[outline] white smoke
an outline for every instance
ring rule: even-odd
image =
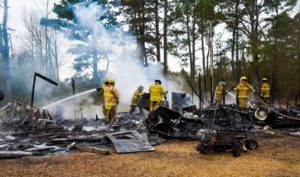
[[[177,82],[167,81],[163,75],[162,70],[163,69],[161,64],[151,64],[147,67],[144,67],[138,53],[138,45],[136,42],[136,37],[120,31],[109,31],[103,26],[102,22],[97,19],[107,11],[99,5],[93,4],[86,6],[79,4],[75,6],[74,11],[76,17],[80,25],[84,28],[88,29],[91,33],[88,42],[89,47],[102,51],[107,53],[110,61],[109,72],[108,78],[114,79],[116,82],[116,88],[118,89],[120,96],[120,101],[121,105],[129,105],[133,93],[140,84],[145,88],[144,91],[147,92],[149,87],[156,79],[160,79],[165,89],[171,92],[170,88],[178,88]]]
[[[74,42],[74,46],[81,42],[86,47],[78,49],[81,50],[97,51],[97,53],[105,54],[109,59],[109,68],[107,78],[116,80],[116,87],[119,92],[120,98],[120,105],[118,108],[118,112],[123,111],[128,111],[132,95],[139,85],[143,86],[145,92],[148,92],[149,86],[157,79],[161,80],[164,87],[168,92],[168,100],[170,101],[172,91],[181,92],[185,81],[176,77],[165,78],[163,74],[163,68],[160,63],[150,64],[146,68],[143,64],[143,59],[138,56],[140,56],[136,37],[120,29],[116,30],[108,30],[99,19],[106,12],[105,8],[93,3],[87,6],[84,4],[80,3],[75,5],[73,10],[79,27],[87,31],[78,31],[78,33],[83,32],[88,32],[89,35],[85,41],[80,41]],[[57,104],[51,108],[55,110],[57,106],[63,107],[63,114],[65,118],[78,117],[94,118],[96,113],[99,116],[103,116],[102,111],[102,106],[98,105],[94,105],[88,94],[69,101]],[[81,109],[83,104],[83,116],[81,116],[81,111],[77,109]],[[74,110],[77,110],[77,115],[74,117]],[[99,63],[100,67],[104,65],[103,62]]]

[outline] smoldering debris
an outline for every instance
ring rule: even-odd
[[[126,113],[118,113],[116,120],[112,125],[108,131],[106,128],[103,119],[99,118],[91,119],[64,119],[60,116],[53,116],[47,111],[36,107],[32,108],[27,104],[19,101],[14,103],[11,103],[0,112],[0,125],[1,129],[0,138],[0,158],[16,158],[25,156],[42,155],[58,153],[64,153],[80,151],[87,152],[91,152],[106,155],[110,154],[108,152],[118,150],[120,142],[119,140],[117,144],[112,139],[107,137],[113,137],[117,134],[125,134],[122,132],[132,132],[135,138],[130,141],[126,139],[126,148],[123,144],[122,153],[145,151],[153,151],[154,149],[148,141],[147,131],[142,126],[143,115],[137,114],[129,115]]]
[[[235,134],[240,134],[247,133],[247,137],[242,139],[249,139],[257,137],[265,137],[269,130],[260,129],[256,129],[257,125],[261,126],[266,124],[258,124],[259,120],[255,118],[255,110],[251,109],[242,109],[235,105],[211,105],[204,109],[197,109],[195,105],[191,105],[182,93],[176,94],[180,99],[173,101],[170,109],[167,101],[152,111],[145,111],[145,114],[137,113],[130,115],[126,112],[119,112],[113,124],[108,127],[104,124],[103,118],[96,116],[89,119],[83,117],[72,119],[65,119],[62,114],[57,114],[51,115],[48,110],[34,107],[19,101],[10,103],[0,110],[0,158],[17,158],[27,156],[31,156],[51,154],[62,154],[76,152],[87,152],[105,155],[111,154],[112,152],[123,153],[151,151],[155,150],[153,146],[161,144],[166,142],[170,139],[194,139],[202,141],[207,139],[210,131],[215,132],[219,132],[215,135],[222,135],[229,130]],[[150,95],[146,94],[139,100],[138,105],[146,109],[150,108],[147,103]],[[275,122],[281,119],[279,115]],[[230,129],[234,124],[234,130]],[[184,103],[179,100],[182,99]]]

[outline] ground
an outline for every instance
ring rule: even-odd
[[[191,176],[212,177],[216,176],[249,177],[263,176],[272,177],[295,177],[300,176],[300,138],[287,136],[283,137],[268,139],[259,139],[260,148],[256,150],[244,153],[240,157],[236,158],[229,153],[220,153],[200,154],[196,152],[197,141],[172,141],[155,147],[155,152],[125,154],[102,155],[87,153],[79,153],[63,155],[56,155],[40,157],[28,157],[19,159],[7,160],[0,160],[0,177],[14,177],[18,176],[27,177],[60,177],[58,176],[71,177],[77,176],[80,177],[87,176],[92,177],[105,176],[122,176],[126,177],[145,176],[153,177],[160,176]]]

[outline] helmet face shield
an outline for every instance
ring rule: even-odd
[[[263,82],[267,82],[269,80],[267,78],[263,78],[262,80]]]

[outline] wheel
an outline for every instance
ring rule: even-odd
[[[241,145],[239,144],[234,144],[233,147],[232,151],[232,155],[235,157],[239,157],[241,154]]]
[[[269,112],[266,110],[261,108],[257,108],[257,111],[256,109],[254,116],[255,114],[255,118],[259,119],[257,120],[265,121],[267,119]]]
[[[198,151],[202,154],[208,153],[207,152],[208,150],[206,146],[202,143],[201,143],[197,145],[197,151]]]
[[[256,140],[254,139],[249,139],[245,141],[245,145],[247,149],[254,150],[258,148],[258,144]]]

